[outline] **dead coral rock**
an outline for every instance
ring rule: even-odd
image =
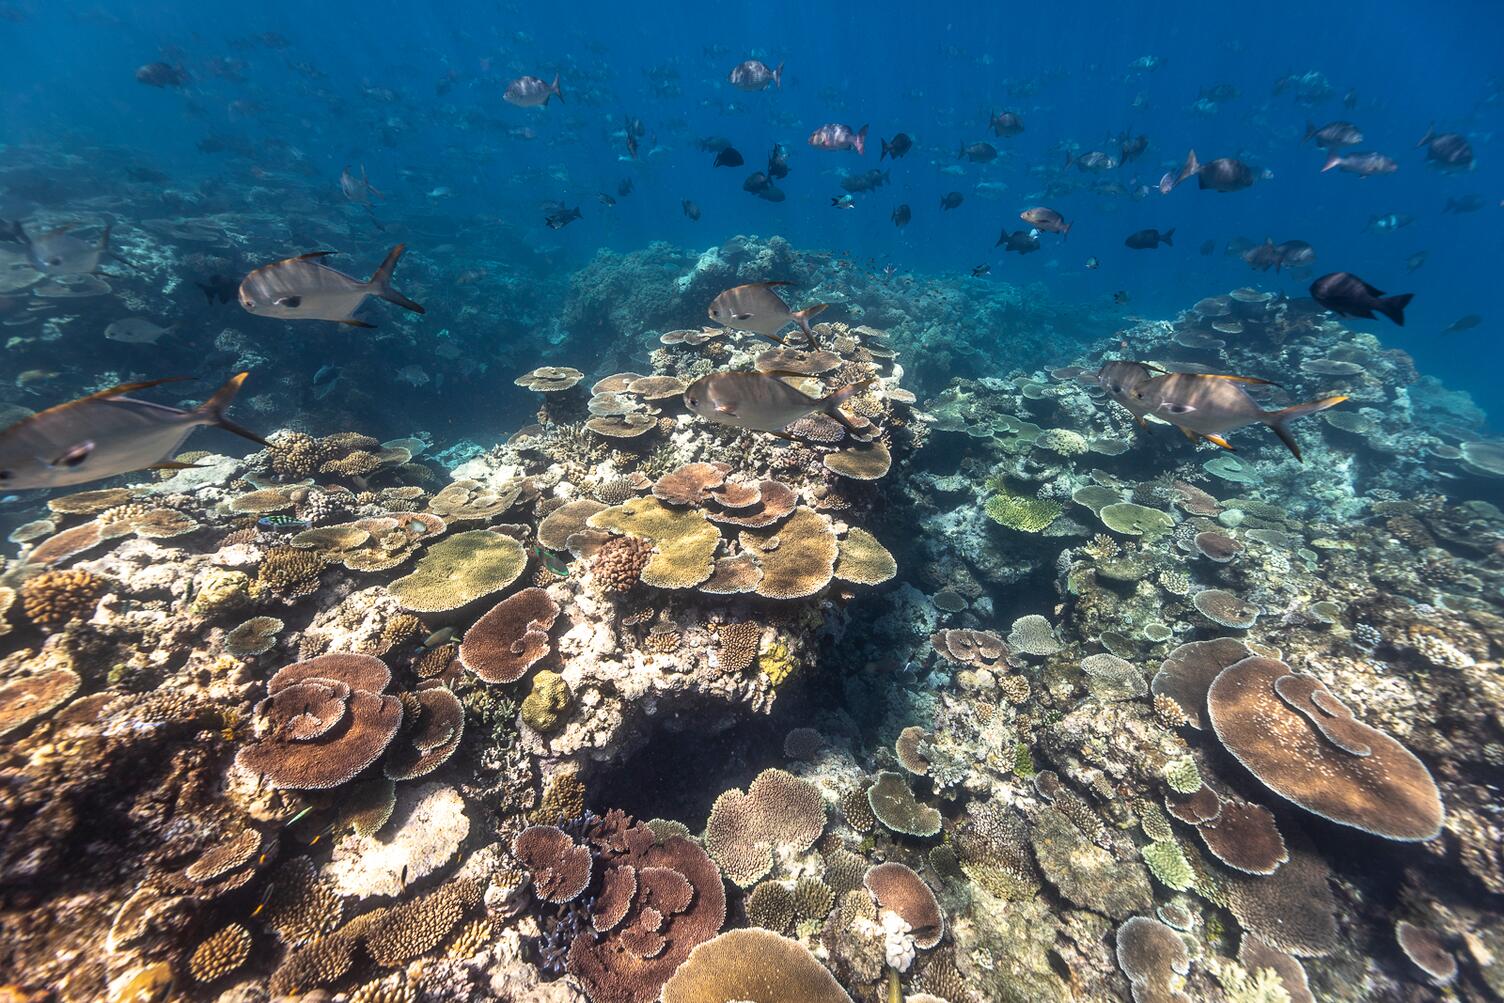
[[[1146,868],[1134,861],[1118,861],[1106,850],[1094,844],[1059,810],[1048,806],[1037,813],[1030,830],[1030,840],[1037,863],[1047,879],[1072,903],[1122,921],[1135,913],[1150,912],[1154,905],[1153,891]]]

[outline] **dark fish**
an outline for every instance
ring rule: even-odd
[[[1058,233],[1063,237],[1067,236],[1072,224],[1065,221],[1062,215],[1056,211],[1047,207],[1034,207],[1020,212],[1020,218],[1039,230],[1047,232]]]
[[[1014,252],[1024,255],[1039,250],[1041,246],[1038,236],[1026,230],[1019,230],[1011,233],[1004,228],[994,246],[1003,246],[1005,252]]]
[[[163,379],[118,385],[32,415],[0,431],[0,489],[12,490],[71,486],[149,468],[178,469],[188,465],[170,459],[196,427],[215,425],[266,447],[266,440],[227,419],[224,415],[248,374],[243,372],[230,379],[206,402],[190,412],[125,396],[129,393],[174,381]]]
[[[1456,213],[1460,214],[1478,211],[1486,205],[1486,201],[1476,194],[1470,194],[1455,198],[1448,198],[1442,212]]]
[[[340,377],[340,368],[331,364],[323,364],[315,373],[311,380],[311,384],[316,387],[322,387],[333,383]]]
[[[1220,192],[1232,192],[1252,186],[1255,172],[1246,164],[1233,158],[1219,158],[1203,164],[1197,158],[1193,149],[1188,152],[1185,162],[1178,174],[1167,173],[1161,178],[1159,189],[1162,194],[1167,194],[1191,176],[1197,176],[1199,187],[1203,190],[1209,189]]]
[[[1335,168],[1347,173],[1353,173],[1364,177],[1376,175],[1393,173],[1399,169],[1397,162],[1382,154],[1375,152],[1365,152],[1345,155],[1330,153],[1321,170],[1325,172]]]
[[[788,159],[788,150],[781,144],[775,143],[768,157],[767,172],[768,177],[776,180],[787,176],[789,172]]]
[[[1162,244],[1173,247],[1173,239],[1174,227],[1162,232],[1152,228],[1138,231],[1128,236],[1125,240],[1125,246],[1134,249],[1156,249]]]
[[[684,214],[693,221],[698,222],[701,217],[701,211],[699,206],[691,200],[683,200],[680,205]]]
[[[1440,334],[1450,334],[1457,333],[1475,328],[1482,324],[1483,318],[1476,314],[1469,314],[1460,318],[1442,330]]]
[[[1306,131],[1301,143],[1314,139],[1316,146],[1324,149],[1333,150],[1346,146],[1353,146],[1361,144],[1364,138],[1362,133],[1354,124],[1344,121],[1335,121],[1318,128],[1308,120],[1306,124]]]
[[[1118,161],[1101,151],[1090,151],[1074,159],[1078,170],[1099,173],[1113,169],[1118,166]],[[1067,158],[1067,165],[1072,161],[1068,153]]]
[[[713,162],[713,167],[735,167],[742,166],[745,162],[742,155],[732,147],[727,147],[717,154]]]
[[[633,178],[623,178],[619,183],[617,187],[617,197],[625,197],[631,194],[634,189],[634,185]]]
[[[142,84],[158,88],[181,87],[188,82],[189,76],[182,67],[168,64],[164,62],[152,62],[139,67],[135,73],[135,79]]]
[[[1428,256],[1428,252],[1423,250],[1414,253],[1407,259],[1406,263],[1408,271],[1412,272],[1416,270],[1424,264]]]
[[[895,159],[905,156],[912,147],[913,141],[906,133],[900,132],[894,136],[892,140],[880,140],[881,146],[880,160],[890,156]]]
[[[1275,267],[1277,271],[1285,267],[1296,269],[1305,268],[1315,261],[1316,255],[1313,247],[1307,242],[1300,240],[1290,240],[1281,243],[1275,247],[1280,257]]]
[[[718,423],[757,431],[776,432],[802,417],[818,412],[846,421],[839,409],[840,404],[866,387],[871,380],[845,386],[822,397],[812,397],[775,375],[748,371],[723,371],[711,373],[698,379],[684,392],[683,399],[688,411]]]
[[[1125,137],[1120,144],[1120,162],[1124,164],[1136,159],[1146,151],[1148,146],[1148,138],[1142,134],[1130,140]]]
[[[229,302],[236,294],[239,284],[232,278],[216,274],[204,281],[194,283],[204,294],[208,303],[212,305],[217,302],[221,304]]]
[[[603,206],[610,207],[614,207],[617,203],[616,199],[607,193],[602,192],[597,195],[598,200]]]
[[[571,209],[559,204],[545,215],[545,223],[551,230],[559,230],[566,226],[573,221],[582,218],[581,209],[577,207]]]
[[[752,59],[740,63],[729,72],[727,79],[734,86],[746,91],[759,91],[764,89],[771,83],[781,90],[781,76],[784,66],[782,62],[773,70],[759,60]]]
[[[392,274],[405,249],[405,244],[397,244],[368,281],[363,282],[320,263],[320,259],[335,252],[314,252],[272,263],[252,271],[240,284],[238,296],[241,307],[253,315],[292,320],[324,320],[369,329],[374,325],[355,319],[354,314],[369,296],[375,296],[421,314],[425,308],[396,291],[391,284]]]
[[[1214,253],[1216,246],[1215,240],[1208,239],[1201,246],[1199,251],[1202,256],[1209,256]]]
[[[1242,258],[1249,266],[1255,270],[1263,272],[1273,267],[1278,267],[1281,262],[1281,256],[1278,248],[1271,239],[1267,238],[1265,243],[1251,247],[1243,253]]]
[[[1126,291],[1120,290],[1113,293],[1113,301],[1115,304],[1122,305],[1128,303],[1130,299],[1129,295]]]
[[[906,204],[901,204],[892,211],[890,218],[897,228],[901,228],[907,225],[913,216],[910,207]]]
[[[958,150],[957,159],[966,159],[974,163],[987,163],[996,159],[998,152],[991,144],[984,142],[978,142],[969,145],[963,144]]]
[[[767,175],[762,172],[753,172],[743,183],[743,189],[767,201],[776,202],[782,202],[785,198],[784,192],[775,186]]]
[[[961,193],[952,191],[941,197],[940,204],[942,210],[951,210],[962,204],[964,197]]]
[[[990,272],[990,265],[984,263],[973,267],[970,274],[974,277],[982,277],[986,275]]]
[[[509,103],[521,107],[533,107],[546,106],[552,97],[557,97],[563,104],[564,100],[559,85],[559,75],[556,73],[551,84],[537,77],[524,75],[510,82],[503,93],[503,99]]]
[[[809,145],[818,149],[831,150],[854,150],[860,155],[864,154],[868,125],[864,124],[859,130],[853,131],[849,126],[838,123],[831,123],[821,126],[810,134],[808,141]]]
[[[886,183],[890,180],[889,172],[876,169],[871,169],[858,175],[847,175],[841,179],[841,187],[848,192],[863,193],[872,191]]]
[[[1319,304],[1341,316],[1353,316],[1372,319],[1375,311],[1381,312],[1399,326],[1404,326],[1404,310],[1414,296],[1409,293],[1389,296],[1350,273],[1338,272],[1325,275],[1317,279],[1310,288],[1311,295]]]
[[[832,197],[831,202],[832,207],[848,209],[855,207],[855,201],[854,196],[850,194],[837,197]]]
[[[382,198],[386,197],[369,182],[364,165],[362,165],[362,172],[358,178],[349,171],[348,166],[343,167],[339,181],[339,186],[343,195],[347,200],[370,208],[372,196]]]
[[[1446,169],[1469,169],[1473,163],[1473,150],[1465,137],[1458,133],[1435,133],[1434,124],[1428,128],[1424,137],[1416,144],[1417,148],[1427,146],[1427,157],[1434,165]]]
[[[1089,270],[1095,270],[1099,268],[1100,262],[1096,257],[1093,256],[1086,259],[1085,268]]]
[[[1224,449],[1232,450],[1224,436],[1228,433],[1255,423],[1267,424],[1298,460],[1302,459],[1301,451],[1287,424],[1296,418],[1326,410],[1348,399],[1344,394],[1310,401],[1275,411],[1264,411],[1248,394],[1241,384],[1268,384],[1264,379],[1197,373],[1167,373],[1137,384],[1129,393],[1144,411],[1177,426],[1190,440],[1204,439]]]
[[[696,148],[703,152],[717,153],[733,145],[729,139],[719,136],[708,136],[696,140]]]
[[[1018,134],[1025,130],[1020,116],[1013,112],[1007,111],[999,113],[993,113],[989,122],[989,128],[998,136],[1010,137]]]

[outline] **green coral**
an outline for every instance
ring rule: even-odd
[[[1016,495],[1009,492],[1001,478],[994,477],[987,480],[985,488],[989,495],[983,505],[985,514],[997,524],[1022,532],[1039,533],[1050,525],[1063,513],[1063,506],[1052,500]]]
[[[793,672],[797,665],[797,661],[792,655],[786,643],[780,639],[772,642],[765,651],[758,655],[757,662],[759,669],[767,676],[774,687],[778,686]]]
[[[1016,744],[1014,760],[1013,773],[1020,778],[1031,778],[1036,775],[1037,769],[1032,757],[1028,744],[1020,742]]]
[[[566,683],[559,674],[548,670],[541,670],[534,676],[532,689],[521,705],[522,720],[535,730],[545,734],[557,728],[572,703],[572,697]]]
[[[1183,757],[1171,761],[1164,767],[1164,776],[1167,784],[1174,792],[1182,794],[1193,794],[1201,789],[1203,783],[1195,761],[1189,757]]]
[[[1195,883],[1196,876],[1178,842],[1172,840],[1151,842],[1142,848],[1141,854],[1151,874],[1165,886],[1177,891],[1183,891],[1191,888]]]

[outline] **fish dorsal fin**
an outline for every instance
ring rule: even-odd
[[[71,403],[79,403],[83,401],[108,399],[118,397],[125,394],[167,383],[189,381],[192,377],[171,377],[152,380],[125,383],[101,390]],[[70,405],[65,404],[59,406],[66,407]]]
[[[781,369],[761,371],[763,375],[770,376],[781,379],[789,378],[806,379],[810,379],[814,378],[811,374],[796,372],[791,370]]]
[[[286,259],[278,264],[300,261],[316,261],[321,258],[339,253],[338,251],[321,251],[309,252]]]
[[[785,286],[794,286],[798,284],[790,280],[771,280],[766,282],[752,283],[753,285],[771,289],[771,288]]]
[[[1266,379],[1226,374],[1195,374],[1206,378],[1253,385],[1266,386],[1281,386],[1281,384]]]

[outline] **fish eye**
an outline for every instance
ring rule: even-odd
[[[688,403],[691,407],[695,407],[699,406],[699,402],[698,398],[692,396],[688,398]]]
[[[0,470],[0,482],[5,482],[10,480],[13,475],[11,471],[7,470]]]

